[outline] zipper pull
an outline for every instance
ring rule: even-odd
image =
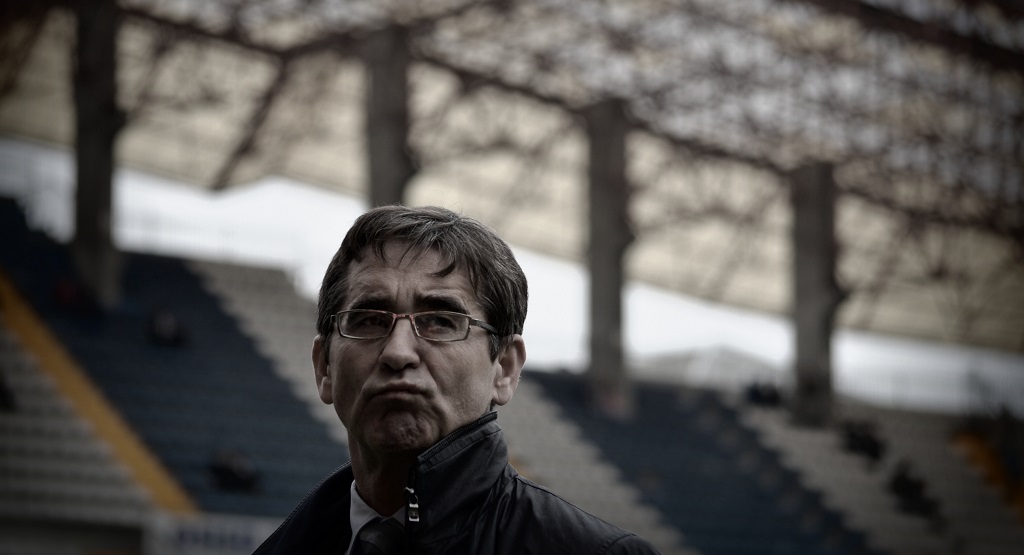
[[[406,487],[407,507],[407,512],[406,514],[408,522],[419,522],[420,518],[418,498],[414,489],[410,487]]]

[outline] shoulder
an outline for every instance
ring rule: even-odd
[[[571,503],[550,490],[516,474],[509,485],[509,520],[514,530],[521,531],[540,541],[546,542],[544,553],[576,553],[581,552],[609,554],[658,554],[657,550],[642,538],[607,522]]]
[[[353,479],[350,466],[345,465],[332,473],[323,480],[310,492],[277,529],[253,554],[262,555],[301,553],[335,553],[337,545],[347,545],[350,534],[347,524],[350,505],[350,487]]]
[[[613,542],[605,552],[611,555],[660,555],[660,552],[651,544],[646,540],[634,534],[628,534]]]

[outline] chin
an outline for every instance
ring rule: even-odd
[[[382,420],[372,424],[372,431],[368,434],[369,444],[379,453],[422,452],[438,441],[437,433],[423,420],[410,413],[388,414]]]

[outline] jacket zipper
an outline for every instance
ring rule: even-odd
[[[415,483],[417,465],[412,468],[409,475],[409,486],[405,487],[406,502],[406,524],[420,522],[420,507],[419,500],[414,487]],[[420,455],[419,460],[423,460],[429,458],[430,454],[441,450],[445,448],[454,441],[472,431],[479,425],[481,420],[491,421],[496,418],[495,413],[492,411],[476,422],[465,426],[445,438],[440,442],[432,447],[425,453]],[[411,528],[407,526],[407,531]]]
[[[406,487],[405,490],[407,502],[407,508],[406,515],[408,523],[418,522],[420,521],[419,506],[418,498],[413,487]]]

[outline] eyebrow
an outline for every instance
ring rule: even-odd
[[[390,303],[387,297],[372,294],[359,297],[352,302],[348,307],[349,310],[358,309],[365,309],[384,310],[390,308]]]
[[[416,306],[423,306],[430,310],[441,310],[466,314],[470,313],[461,298],[453,295],[441,294],[427,294],[425,295],[418,295],[416,299]]]

